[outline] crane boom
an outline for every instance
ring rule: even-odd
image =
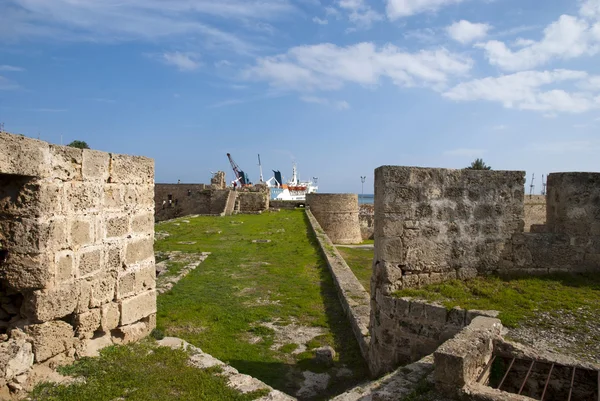
[[[229,153],[226,154],[228,158],[235,176],[242,186],[245,185],[249,185],[250,183],[247,176],[239,167],[235,162]]]

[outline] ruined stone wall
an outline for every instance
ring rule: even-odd
[[[237,195],[237,202],[236,210],[240,213],[261,213],[264,211],[269,209],[269,203],[270,195],[268,191],[248,192],[244,192],[240,191]]]
[[[203,214],[207,215],[210,214],[218,215],[224,212],[230,190],[226,189],[211,189],[211,187],[204,184],[156,184],[154,197],[155,203],[155,219],[157,222],[188,215]]]
[[[427,305],[417,301],[398,299],[392,294],[399,289],[435,283],[457,278],[463,279],[498,270],[514,234],[523,232],[523,220],[524,172],[457,170],[409,167],[384,166],[375,170],[375,253],[371,283],[371,318],[370,325],[371,341],[370,366],[373,374],[391,370],[399,364],[414,361],[432,352],[444,341],[454,335],[469,322],[465,311],[447,311],[442,306]]]
[[[538,226],[546,224],[546,196],[542,195],[525,195],[524,202],[524,231],[526,232],[535,231],[536,227],[535,226],[533,231],[530,226],[534,225]]]
[[[501,266],[501,273],[544,274],[560,272],[600,272],[600,173],[553,173],[548,176],[547,221],[545,225],[533,226],[537,232],[514,235],[511,242],[511,247]]]
[[[150,159],[53,145],[24,137],[0,133],[0,242],[6,257],[0,264],[0,387],[7,383],[14,387],[34,362],[42,362],[60,354],[85,354],[88,345],[97,340],[105,344],[135,340],[149,333],[155,326],[156,300],[153,244],[154,222],[154,162]]]
[[[372,286],[387,295],[398,289],[437,282],[454,278],[463,278],[476,276],[478,272],[484,273],[496,270],[505,248],[513,234],[523,232],[523,220],[524,172],[461,170],[409,167],[384,166],[375,170],[375,262]]]
[[[374,211],[374,205],[368,204],[359,205],[359,221],[362,240],[367,240],[374,238],[374,224],[375,220]]]
[[[338,244],[353,244],[362,242],[358,212],[358,196],[355,194],[328,194],[312,193],[306,195],[306,202],[311,211],[332,242]]]
[[[305,205],[305,201],[290,201],[274,200],[270,200],[269,203],[269,207],[273,209],[294,209]]]

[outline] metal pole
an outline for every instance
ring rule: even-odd
[[[364,199],[364,185],[366,178],[366,176],[362,176],[360,177],[361,179],[361,183],[362,187],[361,192],[361,199]]]

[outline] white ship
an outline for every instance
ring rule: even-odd
[[[296,164],[293,162],[292,171],[292,178],[286,184],[282,183],[282,177],[280,171],[273,170],[274,177],[266,181],[267,186],[270,188],[271,200],[298,201],[306,201],[306,194],[318,192],[317,177],[313,177],[311,181],[300,181],[298,178]],[[262,170],[261,172],[261,178],[262,176]]]

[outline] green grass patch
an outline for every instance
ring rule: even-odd
[[[466,281],[455,280],[439,284],[431,285],[418,289],[410,289],[398,291],[394,295],[401,297],[410,297],[439,302],[449,308],[457,306],[467,309],[473,309],[496,310],[501,311],[499,317],[504,325],[511,327],[515,327],[525,322],[539,312],[546,312],[559,313],[563,311],[575,312],[580,308],[600,311],[600,276],[589,274],[573,275],[567,274],[551,275],[550,276],[530,277],[501,278],[493,276],[479,277]]]
[[[344,259],[357,278],[366,290],[370,293],[370,283],[374,253],[374,249],[338,247],[338,251]]]
[[[168,335],[175,335],[199,347],[204,351],[230,364],[243,373],[251,375],[282,391],[293,393],[299,388],[305,363],[299,364],[291,346],[274,344],[275,332],[260,325],[269,321],[279,325],[294,324],[325,329],[319,340],[320,344],[333,346],[340,358],[333,367],[346,366],[355,372],[351,379],[332,377],[329,389],[316,399],[327,399],[366,378],[367,370],[349,323],[342,310],[332,279],[304,213],[301,209],[254,215],[185,218],[191,223],[176,225],[177,221],[158,223],[156,230],[169,232],[169,236],[155,243],[155,251],[211,252],[210,256],[171,290],[158,297],[157,326]],[[270,243],[252,243],[257,239],[270,239]],[[181,241],[188,242],[197,241],[195,245],[180,245]]]
[[[164,347],[158,347],[148,342],[125,346],[114,346],[103,349],[99,358],[83,358],[71,365],[58,368],[62,374],[84,379],[79,383],[68,385],[56,385],[48,383],[38,385],[30,395],[30,399],[37,400],[61,401],[124,400],[204,400],[208,401],[225,400],[235,400],[240,401],[253,400],[265,395],[269,392],[262,390],[247,394],[242,394],[226,385],[226,379],[220,377],[212,370],[201,370],[188,365],[188,353],[182,350],[174,350]]]

